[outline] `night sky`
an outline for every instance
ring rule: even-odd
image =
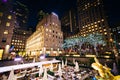
[[[61,17],[65,11],[69,10],[70,8],[76,5],[76,0],[20,0],[20,2],[28,6],[29,11],[30,9],[29,24],[27,25],[32,26],[34,26],[35,27],[37,23],[37,19],[36,19],[38,11],[43,10],[45,12],[51,13],[52,12],[56,12],[54,13],[58,14],[59,17]],[[120,1],[118,0],[104,0],[104,3],[106,4],[104,4],[107,16],[109,23],[111,26],[116,23],[120,23]]]

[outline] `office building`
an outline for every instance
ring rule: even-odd
[[[78,17],[78,21],[79,31],[80,31],[79,35],[84,36],[89,35],[87,34],[94,33],[92,34],[97,33],[103,34],[104,37],[105,35],[105,39],[107,42],[108,47],[112,48],[111,47],[111,43],[110,41],[111,37],[108,24],[105,13],[104,9],[103,2],[102,0],[77,0]]]
[[[78,33],[78,30],[79,32],[77,21],[78,23],[77,18],[77,10],[73,8],[72,7],[69,11],[65,12],[66,13],[62,16],[61,21],[61,25],[63,33],[63,37],[64,39]]]
[[[51,14],[45,17],[38,23],[36,27],[36,31],[27,39],[26,46],[26,51],[28,55],[35,56],[35,55],[38,56],[41,54],[57,55],[62,52],[59,52],[62,50],[61,46],[63,42],[63,34],[61,30],[61,25],[60,21],[58,17],[55,13],[51,13]]]
[[[13,30],[15,26],[15,20],[16,22],[15,16],[12,12],[12,8],[13,8],[12,4],[13,4],[12,0],[0,0],[0,48],[4,49],[4,53],[3,56],[2,54],[3,58],[7,58],[7,56],[9,52],[9,50],[11,43],[13,32]]]

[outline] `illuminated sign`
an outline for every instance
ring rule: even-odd
[[[4,49],[0,49],[0,60],[2,60],[3,50]]]

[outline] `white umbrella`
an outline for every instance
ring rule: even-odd
[[[44,73],[43,80],[48,80],[47,74],[47,70],[45,66]]]
[[[33,63],[35,63],[35,57],[33,60]]]
[[[9,75],[8,80],[17,80],[16,76],[14,74],[14,70],[12,69]]]
[[[75,71],[79,71],[79,66],[77,60],[75,63]]]
[[[51,63],[50,67],[50,71],[53,71],[53,64]]]
[[[67,60],[66,58],[65,65],[66,67],[67,65]]]
[[[58,72],[59,76],[62,76],[62,72],[61,65],[59,62],[59,67]]]
[[[64,68],[64,61],[62,59],[62,68]]]
[[[40,65],[39,72],[39,76],[42,75],[43,71],[43,69],[42,65]]]
[[[73,64],[75,64],[75,59],[73,57]]]

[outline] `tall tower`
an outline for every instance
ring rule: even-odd
[[[12,51],[20,53],[24,53],[25,52],[25,48],[26,40],[32,33],[32,31],[27,29],[27,25],[28,21],[29,10],[28,10],[27,6],[17,1],[15,1],[13,5],[13,13],[15,14],[16,18],[16,25],[13,31],[12,39],[11,43],[11,47],[14,47],[9,51]]]
[[[13,5],[13,12],[16,16],[16,18],[17,26],[15,27],[20,28],[26,29],[27,28],[27,24],[28,20],[29,11],[26,5],[23,4],[17,1],[15,1]]]
[[[109,47],[110,45],[110,37],[111,39],[108,23],[106,17],[102,0],[77,0],[78,17],[78,23],[80,32],[79,34],[83,36],[85,36],[89,34],[90,33],[100,33],[104,35],[105,37],[106,42],[107,40]]]
[[[3,49],[5,48],[4,55],[5,58],[8,53],[8,50],[5,49],[9,49],[10,45],[11,45],[11,41],[13,33],[13,31],[15,24],[15,16],[12,12],[12,8],[13,8],[12,4],[12,0],[0,0],[0,48],[4,48]]]
[[[76,34],[78,31],[77,18],[77,10],[73,8],[72,7],[69,11],[65,12],[66,13],[62,16],[61,21],[61,25],[63,33],[63,37],[64,39],[71,36],[72,35]]]
[[[27,39],[26,46],[26,51],[28,55],[35,56],[33,55],[40,56],[38,55],[45,53],[43,54],[47,53],[51,55],[56,54],[62,50],[62,46],[61,48],[63,41],[63,32],[61,30],[61,26],[60,21],[58,17],[55,13],[51,13],[51,14],[45,17],[38,23],[36,27],[36,31]]]

